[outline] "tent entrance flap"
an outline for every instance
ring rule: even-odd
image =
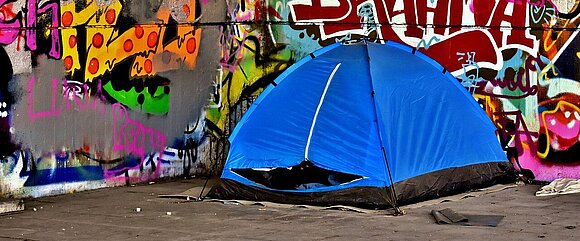
[[[326,169],[315,166],[311,161],[304,161],[299,164],[288,168],[281,167],[277,168],[263,168],[259,169],[255,168],[237,169],[232,169],[233,172],[249,180],[269,188],[280,190],[306,190],[315,188],[340,185],[364,178],[362,176],[339,172]]]

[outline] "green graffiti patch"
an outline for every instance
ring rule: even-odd
[[[129,91],[120,91],[114,90],[110,82],[109,82],[103,86],[103,89],[113,98],[120,103],[126,106],[130,109],[133,110],[137,109],[149,114],[158,115],[164,115],[168,113],[169,109],[169,103],[170,103],[168,87],[162,88],[160,87],[156,89],[155,93],[151,95],[148,90],[148,87],[145,87],[143,91],[137,92],[133,86]]]

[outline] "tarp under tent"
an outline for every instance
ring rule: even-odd
[[[323,48],[302,59],[287,69],[258,97],[233,130],[229,139],[231,145],[219,183],[210,190],[209,197],[221,199],[246,199],[298,204],[329,205],[347,205],[363,207],[391,207],[486,186],[505,181],[513,167],[508,161],[495,134],[496,128],[482,109],[458,81],[438,63],[413,48],[394,42],[384,44],[362,43],[347,45],[337,43]]]

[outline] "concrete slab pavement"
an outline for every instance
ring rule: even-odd
[[[298,208],[266,207],[254,205],[229,205],[213,202],[195,202],[176,199],[157,198],[161,194],[176,194],[203,184],[203,180],[194,179],[125,187],[103,189],[44,198],[25,200],[26,209],[21,212],[0,216],[0,240],[580,240],[580,194],[574,194],[546,197],[535,197],[533,193],[541,187],[534,185],[519,186],[488,194],[456,201],[431,204],[436,202],[406,207],[407,215],[397,217],[347,211],[321,210]],[[457,212],[471,214],[506,215],[498,227],[474,227],[436,224],[430,214],[431,209],[451,208]]]

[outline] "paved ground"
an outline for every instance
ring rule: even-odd
[[[580,194],[575,194],[547,197],[535,197],[534,192],[540,188],[534,185],[519,186],[501,191],[456,201],[439,203],[431,202],[404,208],[408,214],[397,217],[348,211],[320,210],[249,205],[235,205],[212,202],[188,202],[183,200],[158,198],[158,194],[174,194],[200,185],[200,180],[184,180],[131,187],[112,188],[31,200],[25,200],[26,211],[0,216],[0,240],[580,240]],[[449,208],[461,213],[506,215],[498,227],[476,227],[435,224],[429,213],[433,209]],[[141,208],[141,212],[136,212],[135,208]]]

